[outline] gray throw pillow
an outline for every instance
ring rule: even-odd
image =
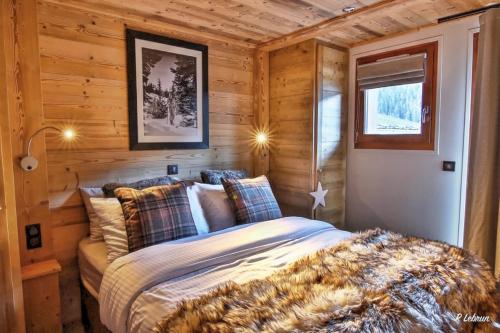
[[[102,188],[105,197],[114,197],[115,195],[114,190],[121,187],[130,188],[138,190],[148,188],[153,186],[168,185],[174,184],[180,181],[168,176],[162,176],[160,177],[140,180],[135,182],[125,183],[111,183],[105,184]]]
[[[248,177],[247,171],[243,169],[239,170],[206,170],[199,172],[203,183],[207,184],[218,185],[222,185],[221,178],[232,179],[243,179]]]

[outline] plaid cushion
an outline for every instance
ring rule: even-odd
[[[137,190],[129,188],[119,188],[115,190],[115,194],[122,205],[123,212],[125,217],[125,224],[130,252],[146,247],[166,241],[192,236],[197,234],[197,230],[192,216],[185,186],[182,182],[174,185],[155,186],[142,190]]]
[[[203,183],[215,185],[219,185],[222,184],[221,180],[222,178],[229,179],[243,179],[248,177],[247,170],[205,170],[200,172],[200,175]]]
[[[103,194],[104,192],[105,197],[115,197],[114,190],[118,188],[123,187],[135,189],[143,189],[148,188],[154,186],[166,185],[173,184],[179,181],[169,176],[162,176],[160,177],[152,178],[139,180],[139,181],[128,183],[111,183],[105,184],[102,188]]]
[[[272,191],[270,184],[265,176],[261,176],[253,179],[222,179],[222,183],[236,213],[236,220],[238,224],[251,223],[276,219],[282,217],[281,211]]]

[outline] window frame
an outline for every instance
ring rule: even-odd
[[[356,59],[355,110],[354,149],[360,149],[426,150],[434,150],[435,140],[436,112],[437,78],[438,41],[427,43],[362,57]],[[426,73],[422,88],[422,109],[427,108],[428,110],[425,116],[427,120],[421,126],[421,134],[365,134],[365,92],[359,88],[357,77],[357,66],[374,62],[381,59],[403,55],[411,55],[425,52],[427,55],[426,67],[425,69]]]

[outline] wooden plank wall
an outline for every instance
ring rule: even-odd
[[[5,83],[15,81],[17,61],[16,54],[18,45],[15,41],[16,21],[14,1],[1,1],[0,6],[0,131],[0,259],[0,332],[20,333],[25,332],[23,297],[21,277],[21,266],[17,222],[16,188],[15,184],[13,151],[11,133],[11,118],[16,113],[18,100],[17,87]]]
[[[311,40],[271,52],[269,56],[270,116],[270,129],[272,136],[269,169],[270,178],[276,195],[284,214],[312,217],[312,199],[308,193],[313,189],[314,175],[314,143],[313,139],[314,127],[314,104],[316,65],[315,59],[316,45],[316,40]]]
[[[30,172],[24,172],[19,166],[19,159],[26,154],[26,148],[29,136],[37,130],[44,123],[40,73],[40,61],[38,47],[37,4],[36,0],[12,1],[11,14],[15,23],[14,27],[12,44],[8,48],[14,59],[15,65],[14,78],[8,83],[15,97],[13,105],[9,108],[10,118],[10,128],[13,158],[15,163],[14,174],[18,223],[20,256],[22,266],[31,263],[48,259],[53,256],[52,240],[49,222],[49,208],[47,174],[46,147],[43,135],[38,135],[33,139],[31,152],[38,160],[39,164],[37,169]],[[36,223],[41,225],[42,241],[42,247],[28,251],[26,245],[25,226]]]
[[[272,134],[269,168],[270,179],[284,215],[296,215],[328,221],[340,227],[344,224],[346,117],[347,60],[347,50],[312,39],[307,41],[270,52],[269,59],[269,94],[270,104],[269,108],[270,130]],[[326,199],[326,207],[312,211],[313,200],[309,193],[315,190],[318,180],[322,182],[323,188],[329,190]]]
[[[316,118],[317,128],[317,179],[328,192],[325,199],[327,207],[319,207],[314,218],[325,221],[330,221],[338,227],[343,227],[345,222],[345,202],[346,152],[347,139],[346,135],[347,127],[347,89],[348,55],[347,50],[318,43],[317,48],[317,114]]]
[[[200,170],[210,167],[217,168],[247,168],[252,173],[252,154],[249,148],[249,139],[254,120],[253,107],[253,50],[245,48],[239,43],[233,43],[183,28],[176,29],[170,25],[152,24],[145,18],[141,20],[123,13],[119,17],[72,8],[46,1],[38,1],[38,8],[40,57],[44,118],[45,123],[59,125],[69,124],[75,127],[80,135],[76,143],[70,146],[63,145],[55,135],[46,135],[50,214],[54,254],[63,266],[61,278],[63,324],[80,320],[80,302],[78,286],[77,243],[88,234],[88,223],[78,190],[81,186],[98,186],[111,181],[127,181],[166,174],[166,165],[172,163],[179,163],[180,177],[198,177]],[[209,45],[210,150],[128,151],[128,121],[126,75],[125,26],[132,28]]]

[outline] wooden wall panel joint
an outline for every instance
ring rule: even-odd
[[[273,140],[269,122],[269,52],[256,50],[254,54],[254,79],[253,100],[255,120],[255,129],[263,131],[268,133],[269,139],[268,143],[272,149]],[[269,172],[269,147],[263,147],[254,151],[254,168],[255,176],[262,175],[268,176]]]

